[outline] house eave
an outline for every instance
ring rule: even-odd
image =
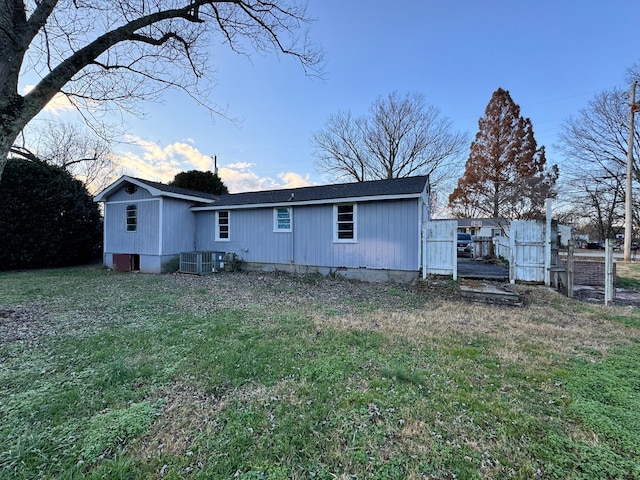
[[[106,202],[108,197],[117,190],[125,183],[129,183],[145,189],[154,197],[168,197],[188,201],[203,203],[211,203],[216,200],[195,196],[163,191],[129,176],[122,176],[117,180],[92,198],[94,202]]]
[[[316,205],[344,203],[358,203],[374,201],[405,200],[403,199],[416,199],[421,197],[421,191],[420,193],[391,195],[379,195],[355,197],[340,197],[325,199],[302,201],[290,201],[280,202],[258,203],[234,205],[216,204],[212,204],[201,206],[195,206],[191,207],[191,211],[206,211],[229,210],[286,207]]]

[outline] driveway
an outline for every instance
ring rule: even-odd
[[[509,278],[509,270],[507,266],[478,260],[461,257],[458,257],[458,278],[486,279],[491,280],[507,281]]]

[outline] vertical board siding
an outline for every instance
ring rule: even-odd
[[[190,251],[195,249],[195,219],[193,213],[189,210],[192,203],[164,197],[163,202],[163,220],[162,225],[163,233],[162,254],[166,255],[171,254],[178,254],[184,251]]]
[[[230,242],[215,242],[215,212],[205,211],[196,213],[196,223],[195,242],[197,250],[208,250],[234,252],[248,262],[287,264],[291,262],[300,265],[316,267],[385,269],[415,271],[419,264],[419,216],[417,199],[358,203],[357,208],[357,243],[333,243],[333,204],[302,206],[294,206],[292,212],[293,233],[273,232],[273,208],[230,210]]]
[[[116,253],[129,253],[157,255],[159,242],[159,199],[148,201],[132,201],[128,203],[106,203],[105,227],[105,252]],[[125,223],[126,213],[126,206],[131,204],[137,205],[137,230],[133,232],[127,232]]]
[[[136,192],[130,194],[125,191],[125,187],[124,184],[121,188],[109,195],[108,202],[117,202],[141,200],[145,200],[154,198],[149,191],[143,188],[139,187]]]
[[[215,212],[208,211],[196,213],[196,231],[195,238],[196,250],[208,250],[237,253],[244,261],[263,263],[290,263],[292,258],[292,232],[273,232],[273,208],[262,208],[261,209],[231,210],[229,218],[229,241],[215,241],[216,222]],[[296,228],[294,220],[294,232]]]

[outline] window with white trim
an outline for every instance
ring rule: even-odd
[[[125,218],[126,232],[137,232],[137,205],[131,204],[126,206],[126,213]]]
[[[227,209],[227,211],[216,211],[216,241],[229,241],[230,235],[230,213]]]
[[[356,204],[338,204],[334,206],[334,242],[345,243],[355,243],[357,240],[357,232],[356,228],[357,216],[357,211]]]
[[[277,207],[273,209],[274,215],[274,226],[273,228],[274,232],[292,232],[292,207]]]

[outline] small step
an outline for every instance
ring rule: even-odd
[[[511,290],[506,286],[495,282],[469,280],[465,279],[461,281],[460,289],[462,297],[472,301],[490,304],[495,304],[517,306],[523,306],[522,298],[516,293]]]

